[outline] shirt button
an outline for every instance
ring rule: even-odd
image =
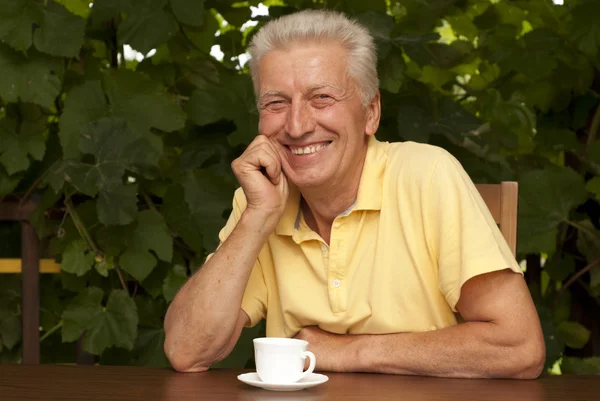
[[[338,279],[334,280],[333,281],[332,283],[333,287],[338,288],[341,284],[340,280],[336,280]]]
[[[321,250],[324,254],[327,250],[327,246],[323,244],[321,246]]]

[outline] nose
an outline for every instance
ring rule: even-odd
[[[311,107],[308,103],[298,99],[299,100],[293,100],[290,109],[286,124],[286,131],[289,136],[296,139],[300,138],[306,134],[315,131],[315,122]]]

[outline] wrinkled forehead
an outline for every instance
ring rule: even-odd
[[[326,86],[343,90],[351,86],[348,71],[348,63],[346,51],[342,46],[334,42],[298,42],[274,49],[263,56],[258,64],[258,70],[256,76],[258,80],[255,84],[259,96],[268,91],[307,91]]]

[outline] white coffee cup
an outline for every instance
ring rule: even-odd
[[[254,344],[256,369],[258,375],[262,381],[267,383],[282,384],[293,383],[298,381],[312,373],[315,367],[316,361],[315,355],[311,352],[307,350],[308,342],[303,340],[286,338],[276,338],[257,338],[253,340]],[[306,357],[310,357],[310,365],[307,371],[303,371]]]

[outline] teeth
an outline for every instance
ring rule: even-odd
[[[302,148],[293,148],[291,149],[292,153],[298,155],[309,154],[317,152],[325,148],[328,144],[319,144],[321,145],[313,146],[309,146]]]

